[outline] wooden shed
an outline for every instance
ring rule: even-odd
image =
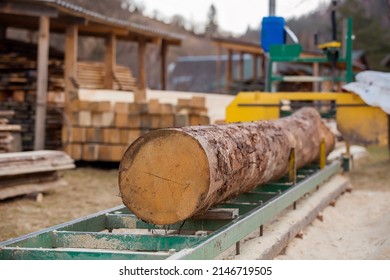
[[[34,150],[44,149],[45,137],[46,103],[47,97],[48,75],[49,45],[50,33],[65,34],[64,76],[65,80],[65,112],[70,100],[76,97],[78,82],[78,73],[77,69],[78,53],[77,49],[79,36],[91,36],[105,39],[105,53],[103,66],[104,70],[104,77],[103,88],[108,89],[115,89],[115,84],[118,79],[116,75],[116,45],[118,40],[132,42],[136,42],[138,46],[138,89],[135,93],[135,99],[140,100],[145,99],[145,90],[147,86],[145,59],[147,52],[146,44],[157,44],[160,48],[161,85],[162,89],[166,89],[167,73],[167,52],[169,46],[177,46],[181,44],[182,37],[178,35],[151,28],[135,23],[105,16],[61,0],[5,0],[0,2],[0,39],[6,38],[7,28],[15,28],[40,32],[37,46],[36,109],[35,117]]]

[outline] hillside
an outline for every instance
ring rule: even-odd
[[[189,20],[177,15],[168,20],[156,12],[152,18],[143,15],[144,6],[136,5],[130,0],[102,0],[98,1],[86,0],[67,0],[67,1],[93,11],[113,17],[146,25],[156,29],[179,34],[185,37],[181,47],[171,47],[168,56],[168,63],[174,62],[179,56],[200,55],[208,55],[215,54],[216,50],[209,37],[199,32],[204,27],[196,25]],[[390,51],[390,15],[389,10],[390,4],[389,0],[342,0],[338,7],[339,29],[341,31],[341,21],[348,16],[352,16],[354,20],[354,33],[356,37],[354,44],[354,49],[360,49],[366,51],[370,67],[377,70],[386,70],[379,63]],[[287,24],[297,35],[305,50],[318,50],[314,45],[314,34],[318,33],[322,42],[330,39],[330,9],[328,5],[323,5],[313,12],[301,17],[288,19]],[[102,60],[104,52],[104,41],[100,39],[81,37],[79,50],[80,60]],[[119,42],[117,53],[118,63],[130,67],[137,77],[137,49],[136,44]],[[157,46],[149,45],[147,66],[148,74],[148,83],[151,88],[159,88],[159,69],[156,65],[159,57],[159,50]],[[258,43],[260,38],[260,30],[249,30],[239,38],[245,41]],[[24,32],[14,32],[13,38],[36,41],[38,35]],[[60,50],[64,48],[64,37],[60,35],[53,35],[51,41],[52,45]],[[208,15],[204,14],[205,20]],[[228,35],[223,33],[224,37]]]

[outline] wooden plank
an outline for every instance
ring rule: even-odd
[[[77,142],[82,143],[86,141],[86,128],[80,127],[73,127],[71,128],[71,132],[70,141],[73,142]]]
[[[125,113],[125,114],[129,113],[129,103],[123,102],[116,102],[114,106],[114,111],[117,113]]]
[[[197,96],[193,96],[190,102],[191,107],[196,108],[206,108],[206,99],[205,97]]]
[[[128,116],[128,120],[127,127],[130,128],[140,128],[141,126],[141,117],[140,115],[130,114]]]
[[[115,144],[119,144],[121,143],[121,139],[120,130],[116,128],[110,130],[109,141],[105,143]]]
[[[41,16],[39,22],[39,32],[38,51],[37,66],[38,64],[37,73],[37,95],[36,108],[34,137],[34,150],[43,150],[45,147],[46,121],[46,107],[47,97],[48,75],[49,42],[49,37],[50,33],[49,28],[50,22],[48,16]]]
[[[182,127],[189,126],[190,124],[189,115],[187,114],[182,114],[180,113],[175,115],[175,122],[174,126],[177,127]]]
[[[92,115],[91,111],[87,111],[83,110],[85,111],[79,111],[78,114],[78,125],[83,126],[91,126],[92,124]]]
[[[145,102],[139,102],[137,103],[129,103],[128,107],[129,111],[129,113],[136,114],[147,113],[148,111],[148,106],[149,104]]]
[[[173,114],[174,112],[174,106],[171,104],[160,104],[160,114]]]
[[[75,160],[81,160],[82,158],[82,144],[77,144],[73,143],[70,145],[71,149],[70,147],[71,152],[70,156]]]
[[[88,161],[97,161],[99,157],[99,145],[97,144],[84,144],[82,150],[82,159]]]
[[[112,33],[107,36],[105,43],[105,73],[104,88],[109,89],[113,89],[114,87],[114,77],[116,62],[116,38],[115,34]]]
[[[140,127],[145,128],[151,129],[155,129],[160,127],[160,116],[155,114],[142,114],[141,117],[141,122]]]
[[[119,128],[124,128],[128,127],[128,114],[126,113],[116,113],[115,116],[115,126]]]
[[[198,215],[193,217],[194,220],[200,219],[215,220],[231,220],[236,219],[239,215],[239,209],[237,208],[217,208],[213,209],[210,209],[206,212],[200,215]]]
[[[47,182],[35,184],[25,184],[13,186],[2,188],[0,188],[0,200],[1,200],[22,195],[25,195],[33,193],[44,192],[53,189],[55,189],[68,186],[67,182],[63,180],[56,180],[58,181],[51,182]]]
[[[127,148],[127,144],[125,145],[99,145],[99,160],[106,161],[111,161],[116,162],[120,161],[124,153]]]
[[[0,154],[0,177],[7,176],[12,176],[32,173],[47,172],[55,171],[74,168],[73,160],[67,155],[61,151],[33,151],[29,152],[24,152],[12,153]]]
[[[90,143],[102,143],[103,141],[103,130],[99,128],[93,127],[92,127],[84,129],[86,130],[86,141]]]
[[[243,42],[231,42],[225,41],[223,42],[219,39],[215,39],[216,43],[219,47],[233,51],[242,52],[251,54],[262,55],[264,54],[262,49],[260,45],[258,44],[249,43]]]
[[[175,116],[172,114],[166,115],[160,115],[160,128],[165,128],[174,127],[175,123]]]
[[[128,142],[129,135],[128,130],[129,129],[119,129],[119,140],[120,140],[119,144],[127,144]]]
[[[12,97],[13,101],[20,103],[25,101],[25,96],[26,92],[24,91],[18,90],[13,92],[13,96]]]
[[[92,126],[97,127],[109,127],[114,125],[115,117],[115,113],[113,112],[95,112],[93,113],[92,114]]]
[[[148,105],[148,113],[151,114],[160,114],[161,110],[160,104],[158,99],[150,99]]]

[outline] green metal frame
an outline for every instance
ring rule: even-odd
[[[140,220],[127,209],[123,205],[63,224],[0,243],[0,259],[82,259],[87,260],[102,259],[125,260],[136,259],[140,260],[157,259],[213,259],[227,249],[238,242],[292,204],[305,194],[316,188],[342,169],[342,161],[335,161],[321,170],[318,165],[309,165],[297,171],[296,184],[291,182],[288,175],[277,182],[261,185],[250,192],[242,194],[236,198],[216,206],[216,208],[233,208],[239,210],[239,216],[230,220],[189,219],[184,222],[172,225],[168,228],[146,223]],[[132,233],[116,232],[117,229],[132,229],[145,230],[140,233]]]
[[[343,82],[349,83],[353,81],[353,63],[352,59],[353,37],[352,31],[353,27],[352,22],[352,18],[347,18],[346,23],[346,32],[344,40],[345,48],[345,52],[343,57],[339,57],[336,63],[344,63],[346,66],[345,76],[333,77],[325,76],[317,77],[317,81],[322,82],[326,81]],[[282,56],[272,56],[272,54],[269,58],[268,69],[268,78],[266,91],[271,92],[273,83],[283,81],[288,82],[284,76],[273,76],[273,63],[281,62],[298,63],[318,63],[322,64],[327,63],[331,63],[330,59],[326,55],[322,57],[312,57],[308,58],[292,57],[288,55]]]

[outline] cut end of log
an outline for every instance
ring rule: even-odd
[[[192,137],[182,131],[171,129],[154,131],[140,138],[129,147],[122,160],[119,171],[119,185],[123,202],[134,214],[144,221],[160,225],[170,224],[187,219],[197,212],[201,201],[205,199],[209,190],[210,180],[210,171],[208,158],[202,146]]]

